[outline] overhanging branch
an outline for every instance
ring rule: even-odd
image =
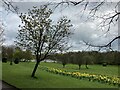
[[[120,39],[120,36],[118,36],[113,39],[108,43],[104,45],[94,45],[89,43],[85,41],[83,41],[84,43],[90,47],[95,47],[99,48],[99,52],[102,48],[107,48],[107,47],[112,50],[112,46],[111,48],[113,42],[118,39]]]

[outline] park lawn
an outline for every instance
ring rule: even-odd
[[[19,88],[117,88],[117,86],[110,85],[106,84],[104,84],[97,82],[92,82],[85,80],[81,80],[67,76],[64,76],[51,73],[45,71],[40,69],[40,65],[36,73],[37,79],[33,78],[30,77],[32,71],[35,63],[30,63],[22,62],[17,65],[18,64],[9,65],[9,63],[3,63],[2,66],[2,79],[10,84],[15,86]],[[51,67],[49,66],[53,66],[52,65],[56,67],[56,64],[52,63],[41,63],[41,66],[45,65]],[[58,64],[57,64],[58,66],[60,65]],[[47,65],[48,64],[50,65]]]
[[[72,72],[76,72],[75,71],[82,73],[97,74],[107,75],[112,76],[118,76],[118,66],[113,65],[109,65],[106,67],[101,66],[103,65],[88,65],[89,69],[87,69],[86,70],[85,65],[82,65],[80,70],[78,69],[78,65],[72,64],[67,64],[65,68],[62,67],[62,64],[56,63],[52,63],[46,62],[48,63],[43,62],[42,61],[41,66],[53,67],[54,68],[65,70]]]

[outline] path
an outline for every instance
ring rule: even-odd
[[[5,90],[20,90],[11,85],[5,82],[0,80],[0,89]]]

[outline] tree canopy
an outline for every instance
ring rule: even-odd
[[[50,19],[51,14],[53,13],[51,9],[48,8],[48,5],[41,5],[40,8],[36,7],[33,7],[33,8],[31,11],[30,8],[27,14],[21,13],[20,17],[23,24],[23,25],[18,26],[22,29],[20,29],[18,34],[16,43],[21,47],[24,47],[24,49],[28,49],[34,52],[34,53],[36,57],[37,63],[36,67],[38,66],[39,62],[45,59],[49,54],[54,53],[62,49],[68,48],[67,47],[68,39],[71,34],[72,24],[70,24],[70,20],[65,16],[61,17],[54,25],[52,19]],[[34,76],[34,74],[31,75]],[[34,71],[36,71],[35,69]]]

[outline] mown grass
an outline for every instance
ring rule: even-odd
[[[42,61],[41,66],[46,66],[55,68],[69,71],[71,72],[76,71],[83,73],[95,74],[99,74],[113,76],[118,76],[118,66],[113,65],[109,65],[105,67],[104,67],[101,65],[88,65],[89,69],[87,69],[86,70],[85,65],[82,65],[80,70],[78,69],[78,65],[69,64],[68,63],[64,69],[62,66],[62,64],[56,63],[47,63],[49,62],[45,63],[43,62]]]
[[[36,73],[37,79],[33,78],[30,77],[32,71],[35,63],[19,63],[18,65],[12,64],[14,65],[9,65],[9,63],[3,63],[2,66],[2,79],[10,84],[11,84],[19,88],[117,88],[117,86],[110,85],[106,84],[104,84],[97,82],[92,82],[85,80],[81,80],[67,76],[63,76],[54,74],[44,71],[40,69],[40,65]],[[60,64],[50,63],[41,63],[41,66],[46,66],[50,67],[59,68],[63,69],[61,65]],[[95,70],[95,67],[99,70],[100,66],[90,66],[92,67],[89,69],[88,70],[90,74],[91,71],[95,73],[99,72],[99,71]],[[65,69],[73,71],[75,68],[77,71],[77,67],[73,65],[67,65]],[[110,66],[107,68],[114,68],[118,69],[117,68],[116,66]],[[105,74],[104,70],[103,70],[101,71],[100,70],[101,73],[103,71],[104,72],[99,74]],[[81,69],[81,71],[85,71],[86,73],[86,69]],[[110,73],[109,71],[109,75],[112,75],[111,71]],[[113,70],[113,73],[115,73],[117,72]]]

